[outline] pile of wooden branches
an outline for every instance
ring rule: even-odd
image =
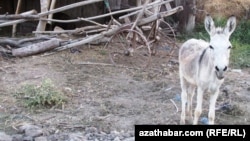
[[[135,30],[143,35],[143,26],[155,26],[148,29],[153,28],[158,29],[159,24],[157,22],[165,17],[172,15],[182,10],[183,10],[182,6],[171,8],[170,2],[174,0],[156,0],[152,2],[146,1],[143,5],[123,10],[119,10],[114,12],[110,11],[104,14],[86,18],[79,18],[72,20],[58,20],[47,18],[52,14],[78,7],[104,1],[102,0],[86,0],[54,9],[46,10],[38,13],[34,10],[29,11],[19,14],[15,14],[11,15],[7,14],[3,15],[0,15],[0,28],[6,26],[12,25],[13,29],[17,24],[28,21],[33,20],[39,21],[36,31],[32,32],[37,36],[33,38],[20,39],[16,38],[0,38],[0,52],[11,55],[11,56],[20,57],[47,52],[45,51],[55,52],[90,43],[104,38],[109,39],[114,35],[120,31],[126,29]],[[75,30],[63,30],[45,31],[44,26],[48,21],[53,22],[58,22],[69,23],[82,21],[91,23],[93,25],[74,29]],[[71,34],[83,35],[79,38],[72,40],[63,40],[57,36],[55,36],[59,34]],[[100,18],[109,17],[107,16],[111,17],[111,21],[107,25],[98,23],[93,20]],[[123,13],[127,13],[117,19],[113,18],[113,15]],[[167,7],[165,11],[161,11],[159,10],[161,6]],[[41,0],[41,4],[46,1],[48,0]],[[135,20],[130,20],[132,16]],[[147,37],[145,37],[149,43],[150,42]],[[155,41],[157,37],[153,40]],[[46,36],[43,34],[47,34]]]

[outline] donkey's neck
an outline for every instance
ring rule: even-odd
[[[214,68],[214,59],[211,53],[211,51],[208,46],[207,48],[206,48],[201,52],[198,62],[199,69],[198,70],[199,74],[198,72],[199,77],[198,75],[200,81],[205,82],[207,81],[208,82],[214,79],[217,79],[216,76]]]
[[[205,48],[202,52],[199,58],[199,65],[201,65],[203,59],[205,54],[206,54],[206,52],[208,48]]]

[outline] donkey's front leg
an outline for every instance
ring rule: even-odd
[[[214,124],[215,114],[215,106],[219,92],[219,89],[217,89],[214,94],[212,94],[210,95],[210,99],[209,114],[208,113],[209,120],[209,124]]]
[[[197,90],[197,103],[196,108],[194,114],[194,118],[193,122],[194,126],[196,124],[198,124],[198,120],[201,114],[202,110],[202,106],[203,94],[204,90],[200,87],[198,87]]]

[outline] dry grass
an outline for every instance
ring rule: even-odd
[[[206,14],[207,13],[211,14],[212,16],[221,17],[228,17],[232,15],[236,15],[238,19],[241,19],[245,17],[246,16],[246,12],[249,11],[250,7],[250,1],[248,0],[212,0],[200,1],[198,0],[197,3],[197,9],[199,10],[197,16],[197,21],[199,22],[203,22],[204,17]],[[200,10],[204,10],[205,11],[200,11]]]

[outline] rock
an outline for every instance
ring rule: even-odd
[[[121,138],[117,137],[113,140],[116,141],[120,141],[120,139]]]
[[[233,69],[230,71],[238,73],[242,73],[242,70],[240,69]]]
[[[87,140],[85,136],[83,134],[79,133],[72,133],[70,134],[69,135],[69,140],[72,141],[83,141]]]
[[[248,86],[247,91],[250,91],[250,87],[249,88]]]
[[[47,137],[42,136],[41,137],[37,137],[36,136],[35,141],[48,141],[47,138]]]
[[[23,135],[19,134],[15,134],[17,135],[12,135],[12,141],[23,141]]]
[[[97,128],[93,127],[89,127],[85,129],[85,132],[88,133],[97,133],[98,132]]]
[[[128,138],[131,137],[130,133],[124,133],[123,136],[124,138]]]
[[[0,132],[0,138],[1,136],[0,141],[12,141],[12,137],[8,135],[3,132]]]
[[[27,136],[23,138],[23,141],[33,141],[33,138],[29,136]]]
[[[37,137],[43,135],[43,131],[40,127],[26,123],[27,124],[23,124],[23,125],[19,127],[19,131],[22,132],[26,133],[25,134],[25,136],[29,136],[35,138],[33,137]]]
[[[52,135],[51,135],[47,137],[48,141],[61,141],[68,140],[68,136],[67,136],[63,134],[54,134]]]
[[[202,122],[200,123],[207,125],[209,121],[207,117],[201,117],[200,121]]]
[[[135,138],[133,137],[129,137],[131,138],[127,138],[122,141],[135,141]]]
[[[19,132],[24,133],[26,129],[30,128],[34,128],[32,127],[35,126],[28,123],[24,123],[20,126],[19,127]]]
[[[175,101],[181,101],[181,94],[176,94],[174,98]]]
[[[5,112],[6,110],[4,107],[0,105],[0,112]]]
[[[33,137],[37,137],[43,135],[43,130],[39,128],[29,128],[25,130],[25,135],[28,136]]]

